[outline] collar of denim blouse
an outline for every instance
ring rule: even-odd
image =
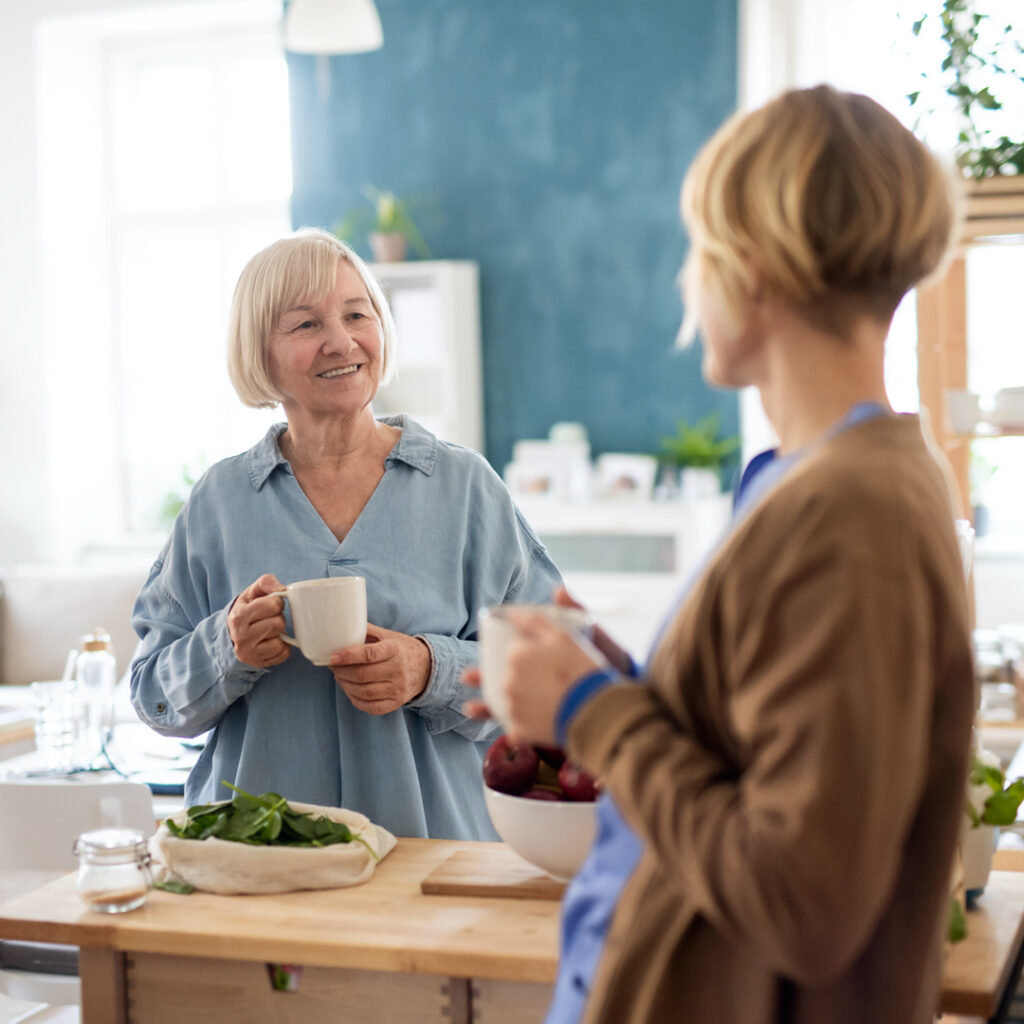
[[[402,432],[398,442],[385,461],[389,467],[396,462],[404,463],[430,476],[436,462],[438,439],[415,421],[402,414],[378,417],[379,421],[399,428]],[[287,467],[287,460],[281,452],[279,438],[287,428],[287,423],[281,422],[272,425],[262,439],[248,452],[249,474],[254,489],[259,490],[276,468]]]

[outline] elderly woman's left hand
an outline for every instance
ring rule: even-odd
[[[383,715],[395,710],[422,694],[428,684],[431,670],[431,653],[426,641],[368,623],[366,644],[341,649],[331,656],[330,667],[339,685],[357,709],[373,715]]]

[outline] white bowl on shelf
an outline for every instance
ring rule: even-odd
[[[1024,387],[1003,388],[995,393],[993,407],[987,418],[990,423],[998,427],[1009,428],[1024,428]]]
[[[501,793],[484,785],[485,802],[492,822],[502,840],[524,859],[560,881],[567,881],[579,870],[588,854],[596,833],[596,802],[543,801]]]

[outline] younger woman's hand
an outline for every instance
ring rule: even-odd
[[[629,654],[622,648],[599,626],[594,625],[591,639],[594,645],[617,671],[624,675],[629,675],[633,670],[633,662]],[[554,603],[559,606],[570,607],[585,611],[584,606],[571,597],[565,587],[558,587],[553,594]]]
[[[483,720],[489,719],[493,717],[487,703],[479,698],[465,701],[462,706],[464,714],[469,718]],[[481,673],[479,667],[469,667],[462,672],[461,680],[465,685],[479,690],[481,683]]]
[[[566,694],[580,679],[602,666],[568,634],[554,625],[543,615],[522,612],[508,615],[508,619],[514,626],[518,635],[508,650],[505,675],[501,683],[507,703],[506,731],[513,738],[541,746],[557,746],[555,730],[557,713]]]

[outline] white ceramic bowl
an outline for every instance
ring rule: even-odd
[[[526,860],[558,880],[567,881],[579,870],[592,844],[596,829],[596,802],[543,801],[503,794],[484,785],[485,802],[493,824],[502,840]]]

